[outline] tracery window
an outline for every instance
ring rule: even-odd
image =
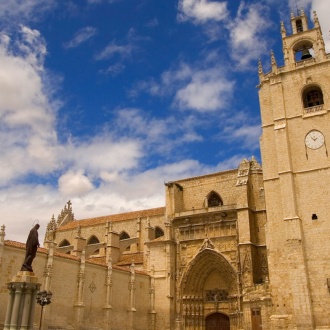
[[[157,226],[156,228],[155,226],[155,238],[157,238],[163,236],[164,236],[164,232],[161,228]]]
[[[210,207],[219,206],[223,205],[222,199],[221,198],[217,193],[213,192],[209,195],[208,200],[208,206]]]
[[[206,290],[205,293],[205,301],[208,302],[215,302],[226,301],[228,300],[228,296],[229,294],[227,290],[221,289],[215,289],[211,290]]]
[[[303,98],[304,108],[306,108],[324,104],[323,98],[323,94],[321,88],[317,86],[312,86],[307,88],[306,88],[303,93]]]

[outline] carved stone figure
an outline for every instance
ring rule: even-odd
[[[38,238],[38,230],[40,227],[39,223],[38,225],[37,223],[31,230],[28,236],[26,244],[26,252],[25,259],[21,268],[21,271],[28,271],[33,272],[32,265],[33,260],[36,256],[37,248],[40,246]]]

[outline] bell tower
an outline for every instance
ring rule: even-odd
[[[271,71],[265,74],[259,60],[259,95],[262,124],[261,149],[262,156],[267,215],[266,232],[270,282],[273,303],[270,319],[271,329],[330,329],[330,243],[330,161],[328,148],[330,147],[330,54],[326,54],[321,28],[315,11],[313,17],[313,27],[309,27],[307,15],[301,10],[297,16],[291,14],[291,34],[287,34],[283,21],[281,27],[284,62],[284,66],[278,66],[273,52],[271,52]]]

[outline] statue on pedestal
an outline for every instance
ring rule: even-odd
[[[37,223],[31,230],[28,236],[26,244],[26,252],[25,259],[21,268],[21,271],[26,271],[33,272],[32,266],[32,262],[36,255],[37,249],[40,246],[38,238],[38,230],[40,227],[39,223],[38,225]]]

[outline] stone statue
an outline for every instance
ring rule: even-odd
[[[26,252],[25,259],[21,268],[21,271],[28,271],[33,272],[32,266],[32,262],[36,255],[37,249],[40,246],[38,238],[38,229],[40,228],[40,224],[36,224],[31,230],[28,236],[26,244]]]

